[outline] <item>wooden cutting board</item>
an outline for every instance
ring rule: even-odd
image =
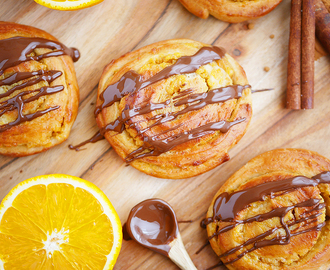
[[[307,111],[293,111],[285,109],[285,98],[289,28],[290,0],[284,0],[273,12],[262,18],[252,22],[254,27],[247,27],[248,23],[230,24],[211,18],[203,20],[188,13],[177,0],[107,0],[96,6],[81,11],[65,12],[52,10],[38,5],[33,0],[0,0],[0,20],[9,21],[35,26],[51,33],[68,46],[73,46],[80,49],[82,57],[75,65],[80,89],[80,107],[78,116],[68,141],[44,153],[28,157],[20,158],[0,157],[0,200],[18,183],[28,178],[42,174],[63,173],[81,177],[94,183],[101,188],[110,199],[124,224],[131,208],[142,200],[155,197],[168,201],[176,211],[179,220],[183,221],[192,220],[192,223],[181,223],[180,229],[184,243],[198,269],[205,269],[220,261],[209,246],[196,256],[195,252],[206,242],[206,232],[200,228],[199,223],[204,216],[213,196],[227,178],[253,157],[271,149],[289,147],[310,149],[330,158],[330,60],[328,56],[320,57],[315,63],[315,109]],[[231,160],[221,166],[200,176],[184,180],[157,179],[146,175],[125,164],[116,154],[106,141],[86,146],[86,150],[77,152],[68,149],[68,144],[76,144],[86,139],[98,130],[93,114],[98,81],[104,66],[112,60],[127,52],[154,42],[173,38],[188,38],[224,47],[231,53],[244,68],[253,89],[274,88],[275,91],[253,94],[253,105],[254,115],[250,126],[246,134],[236,147],[229,152]],[[132,241],[124,242],[115,269],[178,269],[169,260],[140,246]],[[318,50],[321,56],[325,54],[323,50]],[[269,72],[264,71],[264,67],[270,67]]]

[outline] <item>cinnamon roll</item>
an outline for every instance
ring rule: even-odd
[[[251,19],[256,19],[265,15],[272,11],[282,0],[219,0],[178,0],[183,4],[185,8],[196,16],[205,19],[211,14],[211,15],[220,20],[231,23],[237,23],[245,21]]]
[[[287,270],[291,269],[300,270],[315,270],[328,269],[330,265],[330,223],[328,219],[330,207],[330,160],[314,152],[300,149],[278,149],[260,155],[250,161],[227,180],[215,196],[208,210],[206,218],[203,222],[207,225],[207,232],[211,246],[224,264],[230,269],[243,269],[247,270],[258,269]]]
[[[237,143],[244,134],[250,121],[252,113],[251,104],[251,91],[243,68],[230,56],[223,49],[187,39],[179,39],[159,42],[129,53],[110,63],[104,70],[99,85],[97,103],[95,114],[100,131],[109,142],[122,159],[141,171],[153,176],[165,178],[184,178],[198,175],[219,165],[229,159],[227,151]]]
[[[78,50],[66,47],[49,34],[41,30],[28,26],[7,22],[0,22],[0,154],[15,156],[25,156],[44,151],[62,142],[68,138],[72,126],[77,114],[78,108],[79,91],[74,68],[73,61],[77,61],[79,57]]]

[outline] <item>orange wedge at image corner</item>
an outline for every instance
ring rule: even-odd
[[[61,10],[75,10],[87,8],[100,3],[104,0],[33,0],[37,3],[52,9]]]
[[[24,181],[12,189],[2,202],[0,206],[0,270],[20,270],[24,269],[43,270],[67,270],[88,269],[99,270],[112,269],[118,257],[122,241],[122,230],[120,221],[116,212],[109,200],[101,190],[92,183],[73,176],[56,174],[36,177]]]

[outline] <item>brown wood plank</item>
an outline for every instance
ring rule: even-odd
[[[0,157],[0,200],[19,182],[37,175],[53,173],[63,173],[79,176],[96,184],[101,188],[113,203],[123,224],[131,207],[142,200],[154,197],[161,198],[169,202],[175,210],[179,220],[194,220],[191,224],[179,224],[184,243],[198,269],[205,269],[219,261],[210,247],[206,247],[199,255],[194,254],[206,242],[206,233],[199,226],[213,196],[227,178],[254,156],[272,149],[284,147],[304,148],[316,151],[330,159],[330,118],[329,93],[330,76],[329,69],[330,59],[319,45],[316,49],[318,59],[315,63],[315,109],[307,111],[292,111],[285,109],[285,100],[290,1],[283,1],[274,11],[262,18],[252,21],[254,28],[249,30],[246,22],[233,25],[210,18],[204,21],[187,12],[177,0],[165,0],[105,1],[99,5],[81,11],[65,12],[51,10],[38,5],[31,0],[1,0],[0,20],[28,24],[43,29],[51,33],[68,46],[74,46],[80,49],[82,57],[75,65],[80,89],[80,104],[79,113],[70,137],[66,142],[44,153],[29,157],[20,158]],[[230,151],[231,160],[216,169],[194,178],[182,180],[169,180],[150,177],[126,165],[109,146],[106,140],[86,146],[86,150],[75,152],[68,149],[68,144],[81,142],[98,130],[93,113],[98,81],[105,65],[126,52],[154,42],[173,38],[188,38],[225,47],[244,67],[253,89],[274,88],[274,91],[253,94],[254,117],[246,134],[237,146]],[[124,243],[115,269],[179,269],[169,260],[130,241]],[[266,66],[270,68],[269,72],[263,71]]]

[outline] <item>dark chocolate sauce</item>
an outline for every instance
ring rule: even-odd
[[[215,265],[212,266],[206,269],[207,270],[211,270],[217,267],[222,266],[225,264],[221,261]]]
[[[191,223],[194,221],[192,220],[181,220],[177,222],[180,224],[181,223]]]
[[[146,132],[157,126],[176,119],[180,115],[198,110],[210,104],[219,104],[231,99],[237,99],[241,97],[243,90],[251,86],[232,85],[211,90],[205,93],[193,93],[193,89],[188,89],[184,90],[175,97],[160,103],[155,103],[149,102],[132,107],[125,108],[117,119],[100,129],[100,136],[105,134],[108,131],[123,132],[128,121],[136,116],[148,114],[154,111],[166,108],[172,105],[176,107],[186,105],[186,107],[180,111],[152,116],[150,120],[156,120],[151,125],[143,129],[137,128],[137,136],[142,137],[143,145],[126,156],[126,161],[131,162],[137,159],[149,156],[156,156],[169,151],[181,144],[204,136],[218,131],[225,133],[234,125],[244,122],[245,118],[237,119],[231,122],[225,121],[212,122],[195,128],[177,135],[170,135],[170,132],[181,126],[176,126],[161,133],[153,136],[148,136]],[[121,100],[124,96],[136,94],[142,89],[157,82],[175,75],[190,73],[194,72],[203,65],[207,64],[220,59],[225,55],[223,49],[216,47],[203,47],[195,54],[191,56],[184,56],[178,59],[175,64],[167,67],[149,79],[144,81],[142,76],[134,71],[128,71],[115,83],[108,86],[100,96],[101,104],[95,108],[95,117],[105,108]],[[82,143],[77,146],[78,148],[90,142],[93,138]],[[136,126],[139,122],[132,122],[129,126]],[[75,149],[73,146],[69,149]]]
[[[203,249],[209,245],[210,245],[210,243],[208,240],[204,245],[195,252],[196,255],[200,253]]]
[[[11,97],[10,96],[17,91],[36,84],[43,81],[50,83],[62,75],[62,71],[50,70],[38,70],[40,71],[26,72],[16,72],[9,76],[0,80],[0,86],[10,86],[24,80],[21,84],[16,85],[0,95],[0,99],[4,99],[0,103],[0,117],[6,113],[17,109],[17,119],[14,121],[0,126],[0,132],[6,131],[12,127],[27,121],[30,121],[47,113],[54,110],[58,110],[59,106],[52,107],[29,114],[23,114],[24,105],[43,96],[54,94],[64,90],[64,86],[60,85],[51,87],[43,87],[33,90],[22,91]],[[12,38],[0,40],[0,75],[2,75],[5,70],[11,67],[14,67],[24,62],[33,60],[38,61],[45,58],[67,55],[71,56],[73,61],[77,61],[80,56],[78,50],[73,48],[69,49],[64,45],[58,42],[40,38],[14,37]],[[34,50],[38,48],[45,48],[55,50],[54,51],[37,56],[32,54]]]
[[[7,97],[16,91],[24,88],[38,83],[42,81],[46,81],[49,83],[53,81],[62,75],[62,71],[54,71],[56,70],[47,71],[39,70],[41,71],[31,72],[21,72],[15,73],[7,78],[0,81],[0,86],[9,85],[16,83],[22,80],[29,79],[31,80],[29,80],[21,84],[15,86],[6,92],[2,94],[0,94],[0,98]]]
[[[207,224],[205,224],[206,220],[207,219],[203,219],[200,223],[200,227],[204,229],[206,229]]]
[[[261,89],[253,90],[252,88],[251,93],[256,93],[269,91],[273,91],[274,89],[275,88],[270,88],[268,89]]]
[[[173,104],[175,107],[183,105],[187,105],[187,107],[179,112],[164,114],[159,114],[150,119],[154,120],[158,119],[155,123],[143,130],[139,131],[139,134],[142,134],[154,127],[161,124],[171,121],[175,119],[179,116],[188,112],[198,110],[210,104],[222,103],[231,99],[237,99],[241,97],[243,90],[250,87],[250,85],[240,86],[242,85],[232,85],[224,87],[217,88],[204,93],[199,93],[191,94],[193,90],[189,89],[184,91],[177,96],[173,98]],[[107,131],[115,131],[121,133],[124,129],[125,122],[129,120],[133,117],[139,115],[147,114],[153,111],[166,108],[171,104],[171,100],[167,100],[161,103],[150,103],[140,107],[131,109],[123,110],[122,114],[113,122],[109,124],[101,130],[103,134]]]
[[[212,122],[207,124],[196,128],[189,131],[186,131],[180,134],[168,137],[164,139],[158,138],[159,135],[153,136],[152,137],[148,136],[144,136],[144,145],[139,148],[128,155],[126,159],[129,163],[136,159],[148,156],[157,156],[170,150],[179,145],[192,140],[202,137],[215,131],[219,131],[225,134],[232,126],[245,121],[245,117],[241,119],[230,122],[226,121]],[[146,153],[141,153],[147,149],[152,149],[151,151]]]
[[[0,76],[7,68],[16,66],[24,62],[32,60],[38,61],[45,58],[67,55],[71,56],[71,57],[75,63],[80,57],[79,51],[74,48],[68,48],[64,45],[56,41],[53,41],[42,38],[30,37],[14,37],[6,39],[0,40]],[[55,50],[38,56],[32,56],[30,55],[36,48],[45,48]]]
[[[268,182],[230,194],[226,192],[219,195],[216,199],[213,206],[213,216],[209,218],[205,218],[201,223],[202,228],[213,222],[230,222],[231,224],[221,228],[216,233],[209,237],[209,240],[218,235],[234,228],[240,224],[250,223],[255,221],[260,222],[276,217],[280,217],[281,226],[273,228],[249,240],[242,244],[223,253],[220,258],[225,257],[238,251],[242,248],[249,245],[253,245],[252,248],[248,249],[241,253],[235,258],[225,264],[233,263],[241,258],[246,254],[262,247],[274,245],[285,245],[290,243],[290,237],[312,231],[319,231],[324,227],[325,222],[319,224],[311,228],[304,229],[310,222],[314,221],[323,213],[319,211],[325,208],[325,204],[319,199],[310,199],[291,206],[277,208],[267,213],[261,214],[242,220],[235,219],[239,212],[248,207],[252,202],[263,201],[269,196],[271,198],[289,193],[297,189],[305,187],[316,186],[320,184],[330,184],[330,172],[324,172],[317,175],[312,178],[308,178],[304,176],[299,176],[279,181]],[[292,221],[285,222],[284,218],[287,213],[292,210],[300,207],[310,207],[311,209],[305,212],[297,218]],[[285,236],[278,235],[268,241],[264,238],[272,234],[279,229],[283,229],[287,232]],[[303,223],[302,227],[299,231],[292,232],[289,228],[298,223]],[[281,191],[280,195],[276,194]]]
[[[132,208],[123,229],[126,239],[132,239],[144,246],[166,256],[167,256],[171,247],[169,245],[177,236],[179,232],[178,225],[175,213],[169,204],[162,200],[158,199],[150,199],[142,202]]]
[[[89,143],[96,143],[96,142],[101,140],[105,138],[104,137],[100,132],[97,132],[97,133],[93,135],[90,139],[86,140],[83,142],[79,144],[74,146],[70,144],[68,147],[69,147],[69,149],[78,151],[82,150],[81,147]]]
[[[136,92],[144,88],[161,80],[166,79],[174,75],[185,74],[194,72],[198,69],[203,65],[213,62],[213,61],[221,59],[226,54],[222,48],[214,47],[202,47],[197,53],[192,56],[184,56],[178,59],[176,63],[170,66],[165,68],[154,76],[145,81],[141,81],[143,80],[142,76],[138,74],[134,71],[129,71],[123,75],[119,81],[114,84],[108,86],[105,90],[100,96],[102,104],[96,108],[95,113],[96,117],[102,109],[112,105],[114,102],[118,101],[123,97],[133,92]]]
[[[132,240],[132,239],[128,233],[127,228],[127,226],[125,222],[123,226],[122,225],[123,238],[125,241],[129,241]]]

